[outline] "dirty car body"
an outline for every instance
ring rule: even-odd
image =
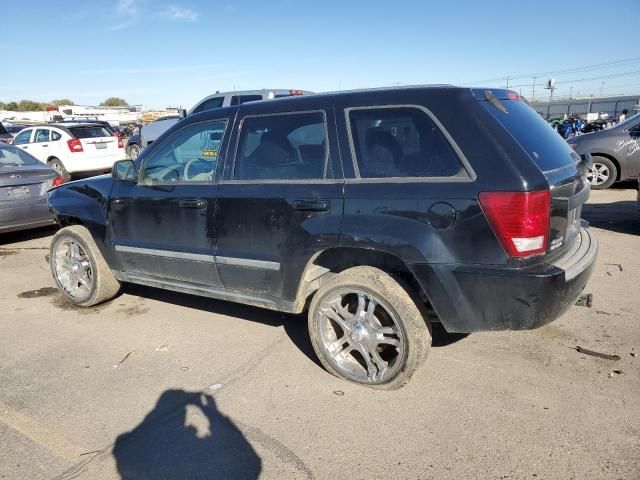
[[[359,262],[397,271],[431,307],[447,330],[455,332],[536,328],[555,319],[574,303],[589,279],[598,248],[594,237],[581,225],[580,212],[590,190],[579,158],[567,146],[544,136],[537,147],[518,140],[536,119],[531,109],[504,90],[491,93],[501,105],[494,107],[481,90],[443,87],[435,88],[403,88],[311,96],[231,107],[189,116],[165,134],[135,162],[135,178],[123,182],[108,176],[73,183],[54,190],[49,197],[50,208],[61,225],[78,223],[87,226],[117,279],[219,298],[290,312],[302,311],[316,288],[330,275]],[[425,113],[443,134],[460,162],[461,169],[443,176],[391,177],[384,171],[367,178],[358,169],[354,125],[347,126],[351,114],[371,108],[379,110],[412,108],[411,115]],[[311,112],[320,112],[326,127],[326,153],[320,178],[244,179],[238,176],[237,150],[244,122],[265,116]],[[480,199],[483,192],[529,192],[550,191],[547,239],[543,251],[527,256],[511,256],[505,249]],[[145,167],[183,131],[213,122],[221,129],[210,157],[214,162],[212,173],[195,181],[171,178],[150,180],[143,178]],[[509,125],[500,109],[522,110],[523,126]],[[534,137],[546,127],[541,121],[529,136]]]

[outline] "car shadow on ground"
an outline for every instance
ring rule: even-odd
[[[129,294],[198,310],[247,320],[274,327],[283,327],[285,332],[296,347],[320,368],[322,367],[314,351],[308,334],[306,313],[298,315],[283,313],[241,304],[181,293],[132,284],[125,284],[123,292]],[[437,348],[448,346],[465,338],[467,334],[448,333],[440,323],[432,323],[432,346]]]
[[[56,232],[58,227],[55,225],[49,226],[34,229],[17,231],[4,233],[0,233],[0,246],[4,246],[36,239],[53,236]]]
[[[582,218],[589,222],[590,226],[601,229],[624,234],[640,235],[640,211],[635,200],[602,203],[584,204],[582,212]]]
[[[132,430],[122,434],[116,439],[112,452],[115,459],[118,472],[122,480],[139,480],[208,478],[257,479],[262,469],[262,460],[233,421],[218,410],[213,396],[197,392],[189,392],[179,389],[170,389],[161,395],[152,411]]]

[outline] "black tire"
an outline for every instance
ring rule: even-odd
[[[609,159],[609,158],[601,156],[593,156],[592,158],[593,166],[590,175],[591,188],[597,190],[602,190],[607,189],[617,181],[618,170],[614,162]],[[600,172],[607,172],[606,180],[602,181],[602,176],[596,175],[596,169]]]
[[[50,269],[57,287],[65,300],[76,305],[88,307],[102,303],[115,297],[120,289],[120,284],[111,271],[91,235],[85,227],[78,225],[74,225],[60,229],[52,238],[50,249]],[[56,251],[60,242],[70,240],[75,241],[83,250],[89,262],[92,280],[91,288],[85,298],[75,298],[66,291],[59,278],[54,263],[56,256]]]
[[[127,146],[127,154],[131,160],[134,160],[139,156],[140,152],[140,146],[136,144],[132,144]]]
[[[63,164],[59,159],[54,157],[47,162],[49,166],[58,172],[63,178],[64,182],[67,182],[71,180],[71,175],[66,169]]]
[[[409,290],[402,283],[383,271],[376,268],[364,266],[349,269],[328,280],[316,293],[311,303],[308,315],[308,328],[314,350],[320,361],[327,371],[342,379],[378,389],[391,390],[399,388],[406,384],[419,366],[425,361],[431,346],[431,337],[430,324],[425,321],[424,310],[413,298]],[[402,332],[404,342],[402,358],[398,355],[398,363],[392,376],[378,381],[369,378],[360,379],[353,376],[345,369],[341,370],[331,358],[330,351],[323,340],[321,323],[326,321],[327,317],[323,317],[320,307],[326,308],[327,301],[350,289],[361,292],[383,302],[377,304],[394,317],[394,323]],[[343,339],[349,338],[345,329]],[[350,346],[351,337],[344,342]]]

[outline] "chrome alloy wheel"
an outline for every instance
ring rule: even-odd
[[[608,180],[611,173],[608,167],[602,163],[594,162],[591,168],[587,174],[587,178],[590,183],[594,186],[598,186],[604,184]]]
[[[94,279],[93,273],[88,255],[77,241],[70,237],[62,237],[57,243],[55,250],[53,261],[54,270],[59,284],[68,296],[79,302],[86,300],[91,295]]]
[[[384,383],[394,377],[405,361],[406,340],[399,323],[384,302],[367,292],[350,289],[340,289],[327,296],[320,305],[318,311],[318,332],[327,358],[335,368],[347,377],[362,383]]]

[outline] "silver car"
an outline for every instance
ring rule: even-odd
[[[63,179],[52,169],[42,163],[26,152],[11,145],[0,143],[0,233],[11,231],[27,229],[54,224],[54,220],[48,209],[47,198],[47,192],[52,188],[63,183]]]

